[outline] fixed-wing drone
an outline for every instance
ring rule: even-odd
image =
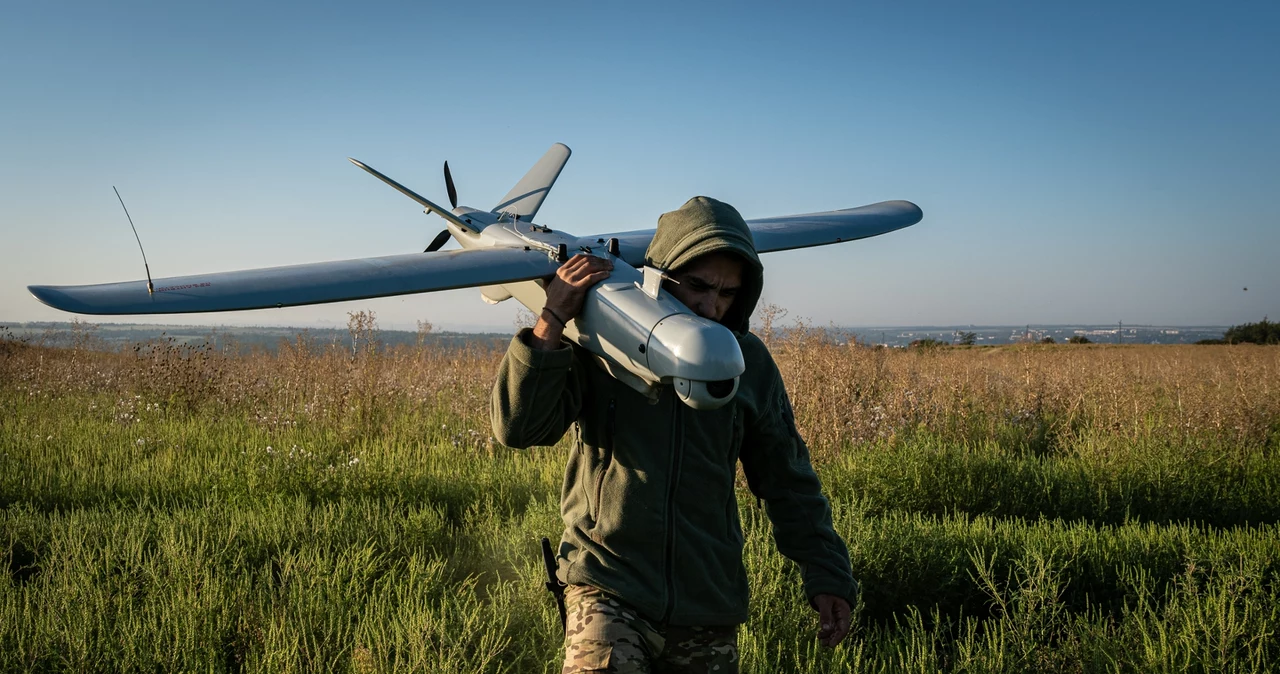
[[[483,299],[493,304],[513,297],[537,314],[545,303],[545,282],[574,253],[597,255],[614,261],[612,275],[589,291],[581,314],[567,326],[564,335],[592,353],[611,375],[652,397],[661,385],[673,385],[684,402],[696,409],[715,409],[732,399],[745,366],[740,347],[730,329],[695,314],[662,289],[663,271],[645,267],[645,253],[655,229],[578,237],[532,222],[572,152],[557,142],[491,211],[457,206],[457,193],[446,161],[444,169],[451,210],[444,209],[361,162],[351,161],[445,220],[447,225],[422,253],[397,255],[168,278],[140,281],[78,286],[28,286],[39,301],[66,312],[101,315],[154,314],[228,311],[304,305],[480,286]],[[879,235],[920,222],[923,211],[908,201],[888,201],[852,209],[748,220],[757,252],[763,253],[838,243]],[[460,250],[438,251],[452,237],[462,245]]]

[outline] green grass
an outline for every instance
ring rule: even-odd
[[[303,384],[237,375],[235,391],[225,382],[166,390],[92,358],[49,364],[0,353],[0,483],[0,671],[296,671],[557,672],[561,628],[541,579],[538,538],[558,535],[563,447],[519,453],[488,442],[485,372],[469,382],[442,375],[423,390],[384,385],[388,363],[327,375],[310,360],[290,368]],[[1027,420],[1011,417],[980,433],[958,421],[954,432],[907,428],[873,441],[818,447],[819,470],[863,588],[853,637],[833,652],[816,645],[816,617],[801,595],[797,569],[774,550],[767,520],[746,491],[740,497],[753,595],[751,620],[740,632],[744,671],[1064,671],[1268,671],[1280,660],[1280,467],[1274,434],[1249,443],[1213,430],[1116,436],[1086,424],[1046,444]]]
[[[1027,453],[993,439],[977,442],[924,433],[870,444],[842,453],[822,468],[829,495],[840,500],[860,500],[868,509],[878,512],[900,510],[941,515],[958,512],[1030,519],[1057,518],[1100,524],[1121,524],[1132,521],[1157,522],[1196,522],[1221,528],[1280,522],[1280,447],[1275,444],[1247,447],[1225,442],[1171,442],[1142,438],[1118,447],[1110,437],[1084,437],[1049,454]]]

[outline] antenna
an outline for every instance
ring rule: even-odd
[[[149,270],[149,266],[146,259],[144,250],[137,232],[125,205],[117,189],[113,185],[113,189],[125,212],[138,244],[144,260],[144,268],[147,278],[147,287],[149,295],[154,293],[154,289]]]

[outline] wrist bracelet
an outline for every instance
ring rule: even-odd
[[[544,311],[552,316],[563,328],[567,328],[567,322],[563,319],[551,309],[548,307],[544,307]]]

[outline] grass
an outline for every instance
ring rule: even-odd
[[[488,389],[501,354],[487,348],[383,349],[368,332],[357,351],[298,338],[275,352],[242,355],[162,341],[118,354],[94,351],[91,331],[57,350],[0,340],[0,565],[0,671],[558,671],[560,627],[542,584],[537,540],[557,533],[563,447],[519,452],[493,444],[488,431]],[[769,523],[745,489],[740,495],[753,596],[751,621],[739,632],[745,671],[1268,671],[1280,658],[1280,349],[1273,347],[1106,347],[1048,346],[900,351],[834,345],[819,332],[796,330],[772,343],[862,586],[854,637],[833,652],[816,646],[816,618],[800,593],[797,570],[773,550]]]

